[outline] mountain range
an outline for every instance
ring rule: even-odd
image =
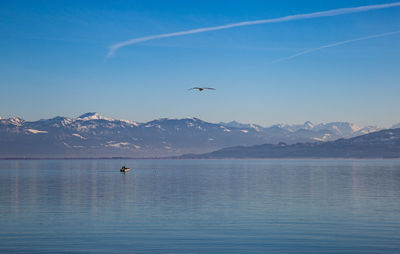
[[[205,153],[232,146],[248,146],[264,144],[276,144],[283,142],[289,145],[298,143],[325,142],[345,138],[349,138],[377,131],[381,129],[373,126],[360,127],[346,122],[337,122],[317,124],[306,122],[301,125],[286,125],[280,124],[267,127],[253,124],[245,124],[233,121],[228,123],[211,123],[195,118],[171,119],[159,119],[144,123],[124,120],[120,120],[102,116],[96,113],[86,113],[76,118],[58,116],[50,119],[43,119],[36,121],[26,121],[18,117],[10,118],[0,118],[0,158],[13,157],[45,157],[49,158],[54,157],[158,157],[173,156],[190,153]]]
[[[289,145],[284,143],[274,144],[267,144],[251,146],[240,146],[225,148],[209,153],[197,155],[189,154],[178,157],[184,159],[205,159],[240,158],[400,158],[400,128],[384,130],[347,139],[339,139],[335,141],[306,143],[300,143]]]

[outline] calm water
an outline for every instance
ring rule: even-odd
[[[400,160],[132,160],[128,161],[108,160],[38,160],[34,161],[0,161],[0,253],[7,253],[400,253]],[[118,171],[122,164],[132,167],[134,171],[124,174]]]

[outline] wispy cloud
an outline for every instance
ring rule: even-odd
[[[358,41],[366,40],[376,38],[388,36],[398,34],[400,34],[400,30],[396,31],[378,34],[352,39],[342,41],[322,46],[305,50],[293,55],[275,60],[273,63],[281,62],[287,60],[295,58],[302,55],[308,54],[315,51],[321,50],[327,48],[335,47],[341,45]]]
[[[275,23],[285,22],[289,21],[322,17],[335,16],[359,12],[363,12],[373,10],[395,7],[400,6],[400,2],[395,2],[395,3],[372,5],[356,7],[348,8],[335,9],[326,11],[317,12],[302,14],[291,15],[277,18],[261,20],[239,22],[239,23],[228,24],[219,26],[202,28],[195,29],[178,32],[155,35],[145,37],[135,38],[115,44],[111,46],[107,56],[109,57],[114,55],[117,50],[123,47],[141,42],[165,38],[194,34],[206,32],[233,28],[238,27],[256,25],[260,24]]]

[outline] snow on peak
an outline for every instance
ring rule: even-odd
[[[10,123],[16,126],[22,126],[25,121],[25,120],[22,119],[18,117],[15,117],[7,119]]]
[[[27,129],[26,131],[33,134],[48,133],[47,131],[42,131],[34,129]]]
[[[313,129],[314,127],[313,123],[309,122],[311,121],[306,121],[304,124],[304,128],[307,129]]]
[[[89,112],[87,113],[86,113],[78,117],[78,119],[85,120],[85,121],[92,120],[104,120],[113,121],[114,119],[101,116],[101,115],[95,112]]]
[[[360,131],[362,128],[356,125],[351,123],[350,126],[350,127],[354,133],[355,132]]]
[[[195,121],[201,120],[195,117],[186,117],[182,119],[186,120],[190,120]]]
[[[88,112],[86,113],[85,113],[79,116],[78,118],[82,118],[91,117],[99,115],[98,113],[94,112]]]
[[[88,139],[76,133],[73,133],[72,135],[81,139],[85,140]]]
[[[134,121],[124,120],[120,120],[120,122],[121,122],[132,125],[136,126],[140,126],[138,125],[140,124]]]
[[[107,142],[109,144],[105,145],[109,147],[120,148],[125,148],[129,146],[131,144],[127,142],[118,142],[111,141]]]
[[[230,132],[232,131],[224,126],[220,126],[221,130],[222,128],[224,132]]]
[[[374,126],[366,126],[359,130],[359,133],[366,134],[374,132],[381,130],[382,130],[382,128]]]

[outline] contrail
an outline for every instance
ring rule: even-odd
[[[376,38],[388,36],[398,34],[400,34],[400,30],[396,31],[378,34],[352,39],[347,40],[334,43],[318,47],[305,50],[293,55],[275,60],[273,63],[281,62],[287,60],[295,58],[302,55],[308,54],[312,52],[327,48],[329,48],[349,43],[353,42],[358,41],[366,40]]]
[[[119,43],[115,44],[111,46],[107,56],[109,57],[114,55],[117,50],[123,47],[134,44],[140,42],[148,41],[152,40],[179,36],[206,32],[227,29],[237,27],[247,26],[260,24],[285,22],[294,20],[309,19],[315,18],[341,15],[359,12],[363,12],[373,10],[395,7],[400,6],[400,2],[396,2],[394,3],[363,6],[357,7],[336,9],[325,11],[311,13],[291,15],[277,18],[251,21],[247,21],[236,23],[212,27],[201,28],[178,32],[162,34],[150,36],[145,37],[135,38]]]

